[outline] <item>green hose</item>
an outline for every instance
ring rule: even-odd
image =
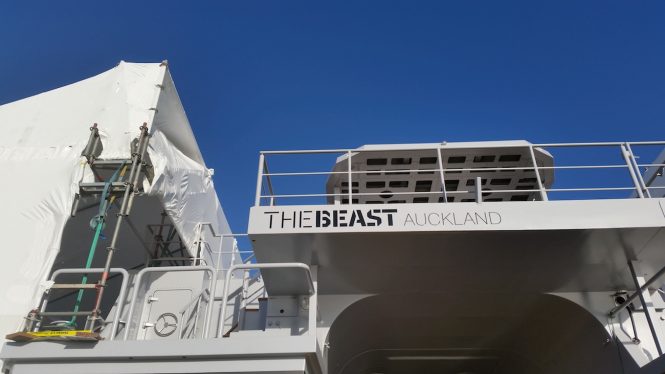
[[[100,201],[100,205],[99,214],[92,219],[96,221],[94,228],[95,233],[91,244],[86,262],[85,269],[91,268],[98,242],[102,232],[106,218],[107,213],[111,205],[108,201],[110,187],[113,182],[117,179],[119,174],[124,176],[124,170],[121,174],[121,170],[125,165],[124,161],[105,184]],[[73,313],[77,313],[79,310],[83,299],[84,289],[79,289],[78,292],[74,308]],[[73,315],[69,322],[67,322],[67,326],[76,326],[77,315]],[[87,284],[88,276],[86,273],[82,278],[81,284]]]
[[[99,238],[102,231],[104,219],[99,219],[96,227],[95,232],[86,263],[85,268],[88,269],[91,267],[94,256]],[[77,296],[76,301],[73,312],[75,313],[79,311],[83,296],[85,290],[79,289]],[[68,323],[69,326],[75,326],[77,317],[75,314]],[[88,277],[86,273],[82,278],[81,284],[87,284]]]

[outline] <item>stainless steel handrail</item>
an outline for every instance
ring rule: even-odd
[[[534,166],[525,166],[521,167],[493,167],[471,168],[446,168],[441,172],[448,173],[452,173],[464,171],[496,171],[529,170],[534,170]],[[438,172],[442,170],[438,169],[395,169],[393,170],[382,170],[378,171],[374,170],[368,170],[352,171],[351,174],[361,174],[382,173],[389,174],[412,173],[416,172],[420,173],[425,172]],[[538,166],[538,169],[586,169],[609,168],[627,168],[630,166],[623,164],[618,165],[579,165],[543,166]],[[326,172],[284,172],[265,174],[263,176],[293,176],[316,175],[330,175],[349,174],[345,171],[341,172],[330,171]],[[655,164],[653,165],[637,165],[640,166],[659,166],[662,164]]]
[[[265,263],[263,264],[240,264],[231,266],[225,277],[224,286],[222,297],[221,312],[217,334],[217,338],[224,337],[223,331],[225,323],[229,288],[231,276],[235,270],[266,269],[289,268],[297,268],[305,270],[308,279],[310,296],[316,293],[316,289],[313,280],[309,266],[303,263]]]
[[[235,255],[250,254],[255,253],[251,250],[234,250],[226,251],[222,249],[223,242],[224,238],[248,237],[248,233],[244,233],[234,234],[231,233],[227,234],[221,234],[216,236],[220,238],[219,244],[219,248],[217,251],[210,246],[205,247],[211,257],[217,254],[217,260],[215,265],[215,269],[222,272],[226,270],[221,262],[222,254],[228,254],[232,255],[230,263],[233,264],[235,261]],[[242,259],[242,257],[239,258]]]
[[[132,318],[137,300],[143,277],[146,273],[164,272],[204,271],[210,274],[209,288],[211,295],[215,295],[216,279],[216,273],[215,269],[209,266],[172,266],[170,267],[144,268],[138,273],[134,282],[134,288],[127,317],[127,321],[123,338],[126,341],[129,337],[129,333],[132,323]],[[208,330],[212,314],[212,301],[207,306],[203,329],[204,331],[203,338],[207,338],[208,334]]]
[[[110,336],[109,340],[114,340],[118,329],[121,315],[125,301],[128,281],[129,275],[126,269],[118,268],[111,268],[108,273],[118,273],[122,275],[122,280],[118,298],[117,306],[111,328]],[[98,273],[100,274],[104,272],[104,268],[91,268],[87,269],[74,268],[70,269],[59,269],[53,272],[50,280],[53,281],[60,275],[65,274],[79,274]],[[41,307],[41,311],[44,312],[47,305],[47,300],[44,300]]]
[[[274,193],[272,183],[269,177],[268,177],[266,181],[268,188],[268,192],[270,195],[274,195]],[[268,175],[270,174],[268,168],[267,162],[266,162],[264,158],[263,168],[264,172],[264,175]],[[270,205],[274,205],[275,202],[273,197],[270,200]]]
[[[550,192],[573,192],[596,191],[630,191],[635,190],[635,187],[590,187],[588,188],[543,188],[543,191]],[[334,193],[330,194],[322,194],[294,194],[274,195],[274,197],[287,198],[322,197],[347,196],[347,194]],[[502,190],[496,189],[483,189],[483,192],[488,193],[518,193],[539,192],[539,189]],[[390,194],[395,196],[404,195],[441,195],[440,191],[417,192],[391,192]],[[472,193],[476,191],[472,189],[468,190],[447,191],[448,195]],[[385,193],[376,192],[368,193],[355,193],[356,196],[379,196]],[[663,188],[661,187],[645,187],[648,188]]]
[[[211,292],[207,289],[204,289],[199,293],[197,297],[193,299],[182,308],[179,312],[179,314],[183,323],[180,327],[179,339],[183,339],[183,335],[188,327],[190,326],[190,322],[185,324],[185,315],[190,308],[195,305],[197,306],[196,311],[193,313],[196,317],[193,323],[194,325],[191,331],[195,333],[197,327],[198,321],[198,315],[200,310],[201,302],[205,294]],[[213,298],[208,295],[208,303],[213,303]]]
[[[313,154],[332,153],[361,152],[375,152],[398,151],[409,151],[409,149],[398,149],[388,148],[356,149],[343,148],[335,149],[301,150],[273,150],[261,151],[260,154],[268,155],[269,154]],[[626,142],[580,142],[576,143],[538,143],[530,144],[534,147],[584,147],[607,146],[618,146],[622,144],[626,144]],[[484,148],[524,148],[527,144],[515,144],[509,145],[503,144],[493,145],[490,144],[481,146]],[[638,141],[628,142],[632,145],[665,145],[665,140],[661,141]],[[425,148],[421,148],[417,150],[426,150],[447,149],[447,143],[441,143],[439,147]]]
[[[644,311],[644,314],[657,350],[660,358],[663,353],[659,338],[651,316],[649,310],[649,306],[644,297],[643,293],[648,290],[648,287],[665,274],[665,267],[661,268],[654,276],[642,283],[638,279],[633,261],[629,261],[627,263],[636,288],[637,289],[620,304],[611,309],[608,313],[608,318],[615,318],[618,313],[627,307],[637,298],[639,298]]]
[[[342,196],[348,199],[348,204],[352,205],[355,196],[380,196],[382,192],[368,192],[364,193],[354,192],[351,181],[354,175],[362,175],[374,173],[391,174],[426,172],[439,172],[443,191],[430,191],[423,194],[435,194],[442,195],[447,202],[447,195],[460,191],[445,191],[445,174],[472,171],[504,171],[531,170],[535,171],[535,179],[539,189],[521,190],[519,192],[539,192],[541,200],[548,200],[547,192],[577,192],[634,190],[638,198],[651,198],[650,190],[658,187],[647,186],[639,169],[643,167],[665,166],[665,164],[639,164],[631,146],[665,146],[665,141],[647,141],[643,142],[598,142],[576,143],[554,143],[499,145],[487,145],[482,148],[528,148],[530,157],[533,164],[528,166],[509,167],[452,168],[444,169],[440,161],[438,168],[425,169],[359,170],[352,170],[351,165],[352,157],[360,153],[371,153],[393,151],[413,151],[413,149],[380,148],[372,149],[334,149],[312,150],[264,151],[260,153],[260,167],[257,180],[257,194],[255,198],[255,205],[260,206],[263,199],[269,199],[273,205],[275,198],[336,197]],[[589,169],[627,169],[634,187],[594,187],[572,188],[545,188],[539,172],[543,170],[586,170]],[[534,149],[546,148],[603,147],[616,147],[620,149],[624,163],[620,164],[541,166],[536,163]],[[266,155],[289,155],[328,154],[336,153],[347,156],[347,170],[341,171],[285,172],[268,172]],[[302,176],[309,175],[345,175],[350,188],[344,193],[307,193],[291,194],[285,193],[277,194],[273,191],[271,177]],[[441,162],[441,150],[450,149],[445,142],[436,147],[416,149],[420,151],[436,151]],[[260,185],[265,180],[271,187],[267,195],[261,194],[262,189]],[[392,192],[392,194],[416,195],[416,192]],[[483,191],[497,193],[507,192],[501,190]]]
[[[249,235],[245,233],[236,234],[230,233],[217,233],[215,230],[213,225],[209,222],[199,222],[196,228],[198,239],[194,242],[200,245],[197,255],[198,258],[203,257],[201,253],[202,249],[205,249],[210,255],[212,261],[215,254],[217,254],[217,259],[215,266],[215,270],[223,270],[223,266],[221,267],[222,254],[231,254],[231,265],[235,260],[235,255],[243,253],[253,253],[253,251],[238,251],[234,250],[228,251],[223,251],[222,248],[225,238],[231,238],[246,237]],[[211,232],[213,237],[219,238],[219,250],[214,250],[208,242],[204,240],[203,230],[206,226]],[[200,244],[206,244],[203,246]]]

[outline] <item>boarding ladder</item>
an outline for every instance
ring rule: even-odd
[[[77,317],[86,317],[84,333],[93,334],[103,320],[100,312],[105,288],[112,272],[116,273],[123,272],[123,269],[111,269],[114,254],[117,249],[118,240],[121,227],[131,212],[135,196],[140,192],[139,184],[144,176],[152,180],[152,167],[148,161],[146,153],[150,136],[145,122],[141,127],[139,136],[131,144],[131,159],[98,159],[103,147],[96,122],[91,128],[88,142],[81,155],[87,160],[81,166],[88,165],[95,178],[94,182],[79,182],[79,191],[75,196],[71,215],[75,216],[81,198],[85,196],[99,196],[99,214],[92,219],[91,225],[95,233],[84,269],[60,269],[69,271],[55,272],[51,279],[55,279],[56,273],[83,274],[81,283],[53,283],[47,285],[41,305],[28,314],[25,331],[35,333],[51,330],[69,330],[76,327]],[[118,198],[122,198],[110,242],[107,248],[106,260],[103,269],[91,269],[96,247],[110,207]],[[50,290],[67,289],[78,291],[75,305],[73,311],[46,311]],[[96,291],[94,306],[91,310],[79,311],[84,291]],[[70,317],[70,321],[62,321],[50,326],[44,324],[45,317]],[[88,273],[102,273],[98,282],[88,284]],[[124,272],[123,287],[127,280],[126,270]],[[118,321],[114,321],[114,330],[117,330]]]

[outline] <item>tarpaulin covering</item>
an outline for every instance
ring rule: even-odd
[[[79,181],[88,179],[90,172],[81,153],[88,141],[91,125],[97,122],[103,146],[102,159],[127,159],[131,157],[130,142],[139,136],[139,127],[146,122],[151,136],[148,153],[154,169],[152,184],[143,184],[147,194],[158,198],[192,255],[196,255],[196,227],[199,222],[210,222],[218,233],[231,233],[214,189],[210,171],[206,167],[177,93],[167,65],[163,63],[120,63],[114,68],[92,78],[12,103],[0,106],[0,168],[2,184],[0,188],[0,301],[0,331],[3,335],[19,328],[25,315],[37,305],[55,259],[60,251],[64,227],[70,217],[74,196],[79,190]],[[207,262],[214,262],[214,255]]]

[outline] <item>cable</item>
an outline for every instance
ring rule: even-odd
[[[111,196],[109,200],[110,186],[119,178],[123,178],[126,171],[125,161],[120,166],[114,173],[105,183],[100,202],[99,214],[97,215],[90,221],[91,225],[95,231],[86,262],[85,269],[91,268],[98,242],[103,230],[109,208],[113,203],[115,196]],[[79,311],[82,300],[83,299],[84,289],[79,289],[73,312],[76,313]],[[73,315],[69,322],[67,322],[67,326],[76,326],[77,315]],[[88,276],[86,273],[82,278],[81,284],[87,284]]]

